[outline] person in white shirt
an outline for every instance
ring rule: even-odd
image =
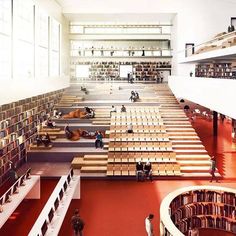
[[[149,214],[149,216],[145,218],[145,228],[148,236],[154,236],[153,229],[152,221],[154,217],[154,216],[153,214]]]
[[[192,229],[191,227],[189,231],[188,232],[188,236],[199,236],[199,232],[198,228],[194,227]]]
[[[115,107],[114,106],[113,104],[110,112],[110,118],[113,112],[116,113],[117,111]]]
[[[133,133],[133,127],[131,122],[127,127],[127,132],[129,133]]]

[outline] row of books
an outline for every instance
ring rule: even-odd
[[[189,218],[195,215],[216,215],[226,217],[233,219],[235,219],[235,206],[233,206],[221,204],[220,205],[216,203],[195,203],[190,205],[184,206],[181,208],[180,208],[171,215],[172,221],[176,223],[180,221],[185,218]]]
[[[188,232],[189,228],[194,226],[198,228],[210,228],[219,229],[231,232],[236,233],[236,221],[231,221],[230,219],[222,217],[208,216],[193,216],[195,217],[185,219],[178,224],[176,224],[176,227],[183,233],[184,233]]]
[[[222,203],[230,205],[235,206],[236,202],[236,195],[233,193],[223,192],[217,191],[219,192],[204,190],[196,190],[198,191],[194,191],[188,192],[177,197],[173,200],[170,206],[171,210],[174,211],[178,209],[179,207],[196,202],[209,202]]]

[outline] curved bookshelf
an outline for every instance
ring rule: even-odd
[[[161,203],[160,210],[160,236],[184,236],[188,231],[189,227],[193,224],[200,228],[208,228],[227,231],[231,233],[236,233],[236,189],[217,186],[189,186],[177,190],[168,194]]]

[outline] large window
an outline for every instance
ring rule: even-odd
[[[51,41],[50,48],[50,75],[53,76],[58,76],[60,73],[60,25],[56,20],[52,19],[51,18],[50,29],[50,37]]]
[[[11,1],[7,0],[0,0],[0,79],[10,78],[11,76]]]
[[[34,26],[34,11],[33,4],[31,0],[14,0],[13,5],[13,19],[14,42],[14,67],[13,74],[14,72],[14,77],[19,78],[30,78],[34,76],[34,30],[33,32]]]
[[[36,76],[39,77],[47,77],[49,73],[48,68],[48,61],[49,55],[48,48],[49,42],[48,44],[49,36],[48,28],[49,22],[49,18],[47,14],[41,9],[37,8],[36,11],[36,38],[36,65]]]

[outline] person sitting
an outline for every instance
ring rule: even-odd
[[[46,134],[42,137],[42,143],[46,146],[44,147],[48,147],[51,142],[50,137],[48,133],[44,133]]]
[[[137,91],[135,91],[135,94],[136,100],[139,99],[139,95]]]
[[[103,137],[100,131],[98,131],[96,136],[95,145],[96,149],[97,149],[99,145],[100,148],[103,148],[103,140],[102,139]]]
[[[126,112],[126,107],[123,105],[122,104],[121,111],[122,112]]]
[[[136,99],[135,95],[131,95],[129,99],[132,101],[130,102],[135,102],[136,100]]]
[[[138,182],[140,179],[143,180],[144,173],[143,168],[143,163],[140,161],[136,163],[136,178]]]
[[[43,143],[42,140],[42,136],[38,134],[37,133],[36,140],[36,145],[39,146]]]
[[[49,118],[48,118],[45,123],[48,128],[54,128],[55,127],[55,123]]]
[[[85,118],[94,118],[95,117],[95,113],[93,109],[88,107],[85,107],[85,111],[86,113]]]
[[[112,113],[116,113],[117,111],[115,107],[114,106],[113,104],[110,112],[110,118]]]
[[[70,124],[66,124],[66,126],[64,128],[65,134],[67,139],[71,139],[73,136],[73,132],[70,130],[69,125]]]
[[[147,161],[144,166],[144,173],[146,178],[149,178],[152,182],[152,167],[150,162],[148,161]]]
[[[127,132],[129,133],[133,133],[133,128],[132,123],[130,123],[127,128]]]
[[[59,113],[57,109],[54,109],[53,112],[53,117],[57,118],[57,119],[61,117],[62,115],[62,114],[60,111]]]

